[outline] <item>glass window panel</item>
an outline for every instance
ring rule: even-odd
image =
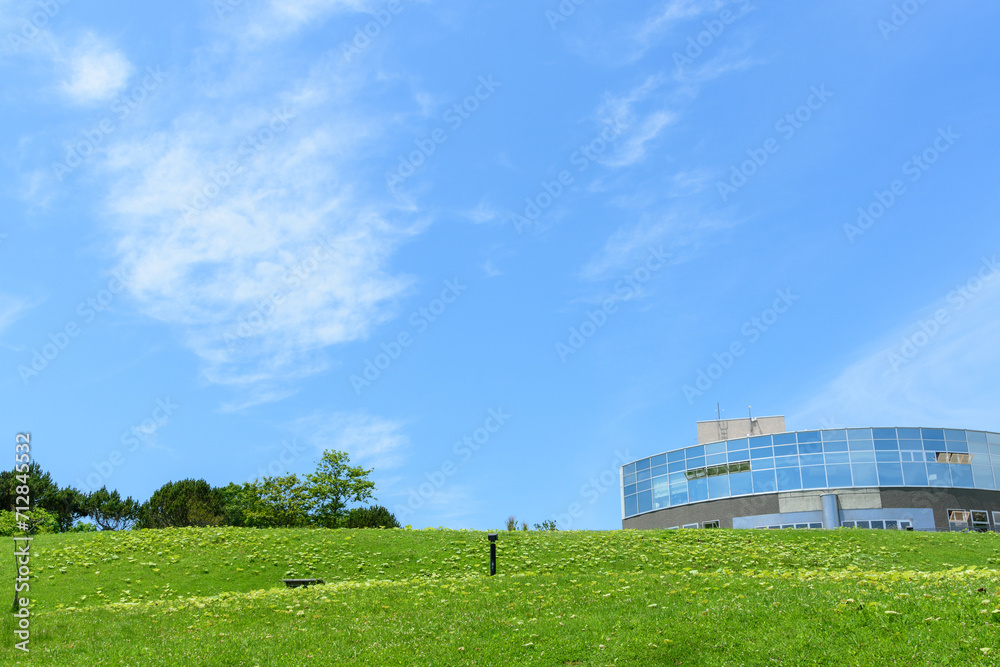
[[[624,495],[628,496],[629,495],[634,495],[637,489],[636,484],[632,484],[624,487]]]
[[[687,468],[690,469],[705,467],[706,463],[704,457],[699,457],[695,458],[691,458],[687,459]]]
[[[896,435],[896,428],[874,428],[872,430],[874,439],[890,439],[895,440],[897,436]]]
[[[1000,445],[1000,434],[996,433],[988,432],[986,434],[987,442],[991,445]]]
[[[821,432],[823,441],[846,441],[846,430],[841,429],[839,430],[826,430]]]
[[[800,454],[811,454],[820,453],[823,451],[822,447],[822,443],[816,442],[811,443],[799,443],[798,449]]]
[[[848,436],[848,440],[872,440],[872,434],[871,429],[848,429],[847,432]]]
[[[706,465],[715,465],[728,462],[727,456],[725,452],[723,452],[718,454],[714,454],[706,457]]]
[[[924,439],[923,443],[925,451],[945,451],[945,446],[943,440],[934,440]]]
[[[850,487],[853,485],[851,473],[851,469],[849,465],[826,465],[827,471],[828,483],[830,487]]]
[[[668,472],[671,473],[677,472],[681,472],[687,469],[687,465],[685,460],[674,462],[668,463]]]
[[[914,451],[923,449],[921,440],[903,439],[898,440],[899,446],[901,450],[905,450]]]
[[[909,462],[913,460],[913,453],[905,451],[899,453],[899,460],[905,462]],[[916,453],[919,455],[922,453]],[[881,454],[881,452],[878,453]]]
[[[966,442],[966,432],[962,430],[944,429],[944,436],[946,440]]]
[[[825,452],[844,452],[848,451],[848,446],[846,441],[834,441],[830,442],[824,442],[823,447]]]
[[[850,455],[846,452],[837,452],[835,453],[829,453],[825,454],[825,460],[827,464],[845,464],[850,462]]]
[[[852,463],[865,463],[874,462],[874,451],[857,451],[855,452],[851,452],[851,459]]]
[[[779,491],[788,491],[801,489],[802,484],[800,472],[800,468],[786,468],[776,470],[777,485]]]
[[[924,460],[928,462],[937,462],[937,453],[928,451],[930,452],[924,452]]]
[[[928,485],[938,487],[948,487],[952,486],[949,464],[933,463],[926,463],[928,478]]]
[[[879,484],[883,486],[902,486],[904,481],[900,463],[878,463],[877,468],[879,480]]]
[[[900,462],[900,453],[897,451],[875,451],[876,458],[876,462]]]
[[[855,440],[853,441],[849,441],[849,450],[853,452],[854,451],[873,450],[873,441],[869,440]]]
[[[922,439],[927,440],[929,439],[934,440],[944,440],[944,434],[942,429],[933,429],[921,428]]]
[[[748,441],[747,437],[742,439],[732,440],[727,442],[726,445],[727,451],[731,452],[738,450],[744,450],[749,448]]]
[[[728,459],[730,462],[737,461],[746,461],[750,459],[749,450],[744,449],[742,450],[736,450],[728,452]]]
[[[800,455],[800,459],[801,465],[805,466],[810,465],[824,465],[824,454],[807,454],[805,455]]]
[[[729,474],[708,478],[709,492],[709,496],[711,499],[728,497],[730,494]]]
[[[648,468],[643,470],[638,470],[636,474],[636,479],[641,481],[642,480],[650,479],[651,472]]]
[[[798,456],[784,456],[780,457],[775,457],[775,468],[782,468],[795,467],[799,465]]]
[[[992,468],[987,466],[972,466],[974,484],[976,488],[995,489],[995,486]]]
[[[631,463],[623,466],[623,471],[625,475],[634,474],[636,468],[635,463]]]
[[[974,487],[974,482],[972,472],[972,465],[949,464],[952,478],[952,485],[956,487]]]
[[[683,490],[675,490],[672,485],[670,492],[670,502],[671,506],[676,506],[688,503],[688,494],[686,486]]]
[[[719,442],[717,443],[709,444],[705,446],[705,452],[706,456],[709,455],[722,453],[726,452],[726,448],[727,446],[726,442]]]
[[[810,431],[806,432],[801,432],[797,434],[798,444],[807,443],[820,442],[821,438],[819,431]]]
[[[666,454],[661,454],[656,456],[651,457],[651,466],[653,467],[666,464]]]
[[[637,507],[637,497],[633,495],[625,497],[625,513],[626,517],[635,515],[638,512]]]
[[[864,520],[866,521],[857,521],[856,523],[856,527],[866,529],[870,528],[870,524],[869,521]]]
[[[781,434],[774,434],[772,437],[774,445],[779,445],[794,444],[797,442],[796,433],[783,433]]]
[[[967,453],[969,450],[969,445],[964,442],[960,442],[949,441],[947,444],[947,451],[952,452]]]
[[[754,493],[775,492],[777,489],[775,478],[775,472],[772,470],[764,470],[756,471],[751,472],[752,477]]]
[[[884,522],[880,520],[874,521],[876,520],[874,520],[870,522],[871,529],[884,529]]]
[[[705,453],[705,449],[704,446],[697,446],[693,447],[690,447],[685,450],[686,456],[688,459],[700,457],[703,457]]]
[[[988,454],[989,450],[989,446],[984,443],[972,443],[968,443],[969,451],[971,453]]]
[[[637,494],[638,504],[638,512],[644,512],[652,510],[652,496],[651,491],[645,491]]]
[[[658,485],[654,485],[653,490],[653,503],[654,509],[664,508],[670,506],[669,495],[669,485],[665,483]]]
[[[876,468],[874,463],[862,463],[860,464],[852,464],[852,474],[855,486],[878,486]]]
[[[988,445],[988,446],[991,457],[1000,457],[1000,445],[992,445]]]
[[[751,449],[751,459],[754,459],[768,457],[773,457],[773,449],[770,447],[765,448]]]
[[[911,486],[927,486],[928,482],[927,478],[926,467],[924,463],[901,463],[904,481],[904,485]]]
[[[655,478],[659,476],[666,475],[668,471],[666,464],[660,466],[656,466],[651,469],[651,476]]]
[[[811,488],[824,488],[827,486],[826,471],[823,466],[803,466],[801,470],[802,480],[802,488],[806,489]]]
[[[623,484],[627,486],[635,483],[636,479],[635,473],[629,475],[625,475],[623,479]]]
[[[647,479],[642,481],[637,482],[636,489],[637,492],[651,489],[651,480]]]
[[[775,456],[779,456],[798,455],[798,449],[796,445],[785,445],[783,446],[777,446],[773,447]]]
[[[878,439],[874,441],[874,448],[877,450],[899,450],[899,445],[898,441],[894,440],[878,440]]]
[[[668,462],[683,461],[685,460],[685,451],[682,449],[667,452]]]
[[[972,443],[986,443],[986,433],[977,431],[965,431],[967,442]]]
[[[896,428],[898,439],[921,439],[920,429],[916,428]]]
[[[752,470],[757,470],[774,469],[774,458],[764,458],[762,459],[755,459],[751,460],[751,466]]]
[[[752,477],[750,472],[741,472],[729,475],[730,482],[731,496],[744,495],[753,493]]]
[[[689,502],[694,502],[708,499],[708,478],[689,480],[688,487]]]
[[[750,438],[750,447],[753,448],[761,447],[765,446],[770,447],[772,444],[772,438],[769,434],[765,436],[758,436]]]
[[[648,458],[636,461],[636,470],[650,469],[650,462]]]

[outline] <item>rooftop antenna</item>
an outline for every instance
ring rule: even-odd
[[[754,429],[754,425],[757,424],[759,431],[760,429],[759,425],[756,421],[752,416],[752,405],[748,405],[748,411],[750,423],[750,431],[749,435],[753,435]]]
[[[728,440],[728,425],[725,421],[724,416],[724,410],[722,410],[719,403],[717,403],[717,422],[719,433],[719,440]]]

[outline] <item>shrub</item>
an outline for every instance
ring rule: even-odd
[[[385,507],[376,505],[371,507],[366,507],[354,508],[349,511],[343,522],[343,527],[350,528],[399,528],[400,524],[394,515]]]
[[[58,532],[58,521],[54,515],[41,508],[36,508],[21,514],[28,517],[29,522],[35,524],[34,534],[53,533]],[[0,510],[0,536],[11,536],[22,531],[17,530],[17,519],[16,512],[3,510]]]

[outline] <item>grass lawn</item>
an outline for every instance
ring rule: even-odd
[[[488,544],[484,532],[436,530],[268,530],[209,528],[37,536],[32,555],[30,654],[15,650],[14,622],[5,613],[0,661],[61,665],[721,665],[999,665],[1000,656],[1000,534],[935,534],[889,531],[735,531],[717,530],[500,533],[498,577],[488,577]],[[327,585],[286,590],[281,578],[321,577]],[[13,581],[13,557],[0,559],[0,578]]]

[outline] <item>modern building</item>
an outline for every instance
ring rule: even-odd
[[[899,427],[833,429],[786,432],[783,416],[698,422],[698,445],[677,448],[621,466],[623,528],[835,528],[839,527],[928,530],[1000,530],[1000,434],[975,430]]]

